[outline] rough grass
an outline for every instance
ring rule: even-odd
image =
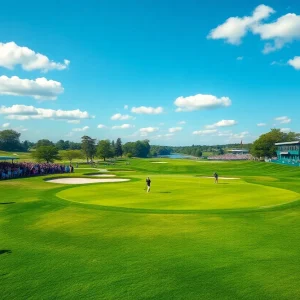
[[[0,278],[1,282],[0,299],[273,299],[300,299],[299,281],[300,277],[300,206],[296,203],[253,211],[217,210],[197,214],[137,213],[109,210],[97,205],[83,204],[60,199],[56,196],[76,188],[49,184],[40,177],[0,182]],[[156,194],[155,187],[167,190],[170,185],[163,186],[163,179],[169,180],[173,177],[202,181],[194,175],[209,176],[216,170],[221,176],[242,177],[241,182],[231,182],[227,187],[239,189],[237,195],[249,195],[247,203],[251,205],[251,196],[259,201],[255,188],[267,187],[286,190],[278,200],[291,192],[300,193],[300,169],[263,163],[235,162],[220,164],[202,164],[186,160],[170,161],[167,165],[151,164],[149,160],[132,160],[129,166],[121,162],[109,168],[116,170],[115,174],[135,179],[126,184],[116,184],[120,195],[123,187],[132,186],[131,196],[143,184],[146,176],[153,177],[153,194],[146,195],[141,191],[141,198],[146,196],[169,197]],[[94,190],[99,187],[99,194],[107,193],[112,197],[110,190],[114,185],[88,185],[88,189]],[[80,169],[73,176],[82,176],[92,170]],[[180,187],[175,179],[173,194],[177,185],[186,192],[185,183]],[[128,168],[137,172],[122,172]],[[87,198],[83,193],[82,202],[86,202]],[[204,184],[211,184],[210,180],[204,180]],[[215,201],[219,201],[215,193]]]

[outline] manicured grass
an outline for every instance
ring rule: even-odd
[[[300,205],[297,196],[300,192],[300,168],[253,162],[203,163],[186,160],[166,160],[168,164],[152,164],[150,160],[131,159],[130,166],[121,161],[109,167],[113,173],[132,180],[127,183],[89,185],[77,187],[51,184],[44,181],[45,177],[11,180],[0,183],[0,299],[273,299],[300,299],[299,281],[300,277]],[[211,176],[215,170],[220,176],[241,177],[238,181],[219,181],[227,184],[215,186],[210,179],[204,179],[197,176]],[[143,189],[145,178],[148,174],[152,180],[152,192],[147,195]],[[68,176],[83,176],[87,173],[93,173],[96,169],[77,169],[76,173]],[[125,203],[128,210],[113,209]],[[184,210],[201,210],[200,213],[185,213]],[[164,208],[172,211],[163,213]],[[124,172],[132,169],[136,172]],[[64,195],[68,200],[60,199]],[[287,205],[282,203],[295,201]]]

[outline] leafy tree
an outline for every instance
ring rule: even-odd
[[[33,157],[38,161],[46,161],[47,163],[51,163],[55,161],[53,160],[58,160],[60,159],[59,155],[58,150],[55,146],[51,145],[49,146],[41,146],[36,149],[32,154]]]
[[[68,141],[60,140],[54,145],[60,150],[65,150],[70,149],[70,142]]]
[[[110,158],[113,157],[113,152],[111,144],[109,140],[100,140],[97,147],[97,156],[101,158],[105,161],[106,158]]]
[[[54,143],[47,139],[41,139],[43,140],[38,140],[38,141],[35,146],[37,148],[41,147],[42,146],[54,146]]]
[[[93,159],[96,153],[96,144],[95,146],[96,140],[91,138],[91,137],[88,136],[84,136],[82,137],[81,148],[88,162],[89,158],[90,160],[94,160]]]
[[[118,138],[115,145],[115,155],[118,157],[122,157],[123,153],[122,144],[121,138]]]
[[[148,156],[150,152],[150,149],[149,140],[142,140],[144,141],[129,142],[123,145],[123,150],[125,154],[131,153],[133,156],[138,157],[144,158]]]
[[[271,129],[271,131],[267,133],[262,135],[254,142],[250,152],[253,156],[258,157],[266,157],[270,158],[271,157],[276,156],[276,148],[275,143],[280,142],[289,142],[297,140],[300,138],[300,134],[294,132],[286,133],[280,131],[280,129]]]
[[[69,142],[69,148],[67,149],[76,150],[81,150],[82,148],[82,147],[81,143]]]
[[[27,140],[26,140],[21,143],[22,151],[26,151],[24,152],[30,151],[28,150],[34,146],[34,145],[35,144]]]
[[[70,165],[71,164],[73,159],[79,159],[83,158],[83,153],[79,150],[65,150],[67,151],[63,151],[61,154],[63,158],[70,161]]]
[[[18,151],[22,150],[22,147],[19,139],[21,134],[13,130],[2,130],[4,131],[0,131],[0,149],[6,151]]]
[[[195,153],[195,156],[200,157],[202,157],[202,152],[200,148],[198,148]]]

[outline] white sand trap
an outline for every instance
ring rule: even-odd
[[[218,179],[227,180],[238,180],[241,178],[237,178],[223,177],[218,177]],[[205,178],[214,179],[214,177],[207,177],[209,176],[205,177],[204,176],[199,178]]]
[[[57,179],[49,180],[46,182],[61,184],[82,184],[101,183],[105,183],[122,182],[129,181],[129,179],[116,178],[114,179],[99,179],[81,178],[61,178]]]
[[[165,164],[169,162],[152,162],[150,163],[157,164]]]
[[[111,174],[96,174],[92,175],[88,175],[88,176],[99,177],[107,177],[105,178],[110,177],[114,177],[117,175]]]

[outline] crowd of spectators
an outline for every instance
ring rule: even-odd
[[[248,154],[232,154],[228,153],[228,154],[219,155],[215,156],[212,156],[208,157],[208,160],[222,160],[226,161],[239,160],[250,160],[252,159],[252,155]]]
[[[66,166],[58,164],[46,163],[28,163],[24,162],[20,163],[16,163],[0,162],[0,180],[23,177],[29,177],[34,176],[51,174],[68,173],[73,173],[74,169],[72,165]]]

